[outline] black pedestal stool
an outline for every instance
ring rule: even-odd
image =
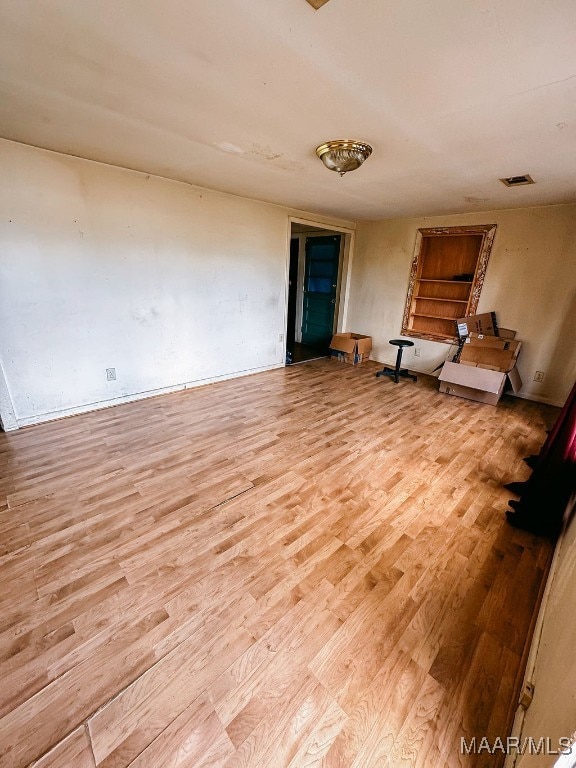
[[[408,378],[416,381],[417,377],[409,373],[409,370],[401,368],[402,355],[404,347],[410,347],[415,346],[413,342],[403,339],[392,339],[389,343],[398,347],[395,368],[385,367],[380,371],[376,373],[376,377],[384,376],[388,376],[392,378],[396,384],[399,382],[399,377]]]

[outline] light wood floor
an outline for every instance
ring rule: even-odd
[[[526,639],[551,550],[550,543],[506,526],[502,515],[509,495],[500,483],[528,477],[522,457],[538,451],[557,410],[506,397],[497,408],[439,394],[432,378],[398,384],[375,377],[376,363],[353,367],[322,360],[135,403],[0,435],[0,618],[0,766],[16,768],[33,763],[40,768],[308,767],[371,768],[494,766],[498,759],[460,754],[460,737],[506,735]]]

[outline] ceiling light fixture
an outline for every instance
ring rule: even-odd
[[[317,155],[328,169],[338,172],[342,176],[348,172],[359,168],[362,164],[372,153],[372,147],[366,143],[360,141],[347,139],[329,141],[317,147],[316,152]]]

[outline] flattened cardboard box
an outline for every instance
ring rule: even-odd
[[[361,334],[347,332],[333,335],[330,345],[331,356],[339,361],[354,365],[358,364],[368,359],[372,348],[372,338]]]
[[[498,330],[495,312],[490,312],[457,319],[456,322],[459,336],[462,338],[473,332],[479,334],[498,336]]]
[[[518,392],[523,384],[515,367],[507,372],[492,370],[476,366],[473,362],[461,364],[446,362],[439,376],[441,392],[492,405],[497,405],[503,393],[506,382],[508,380],[514,392]]]

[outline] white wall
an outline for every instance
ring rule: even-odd
[[[284,364],[285,345],[279,338],[285,334],[289,220],[290,210],[5,141],[0,142],[0,358],[17,421],[23,425],[123,398]],[[116,367],[117,381],[106,381],[105,368]],[[310,219],[327,224],[351,224],[310,215]]]
[[[473,214],[361,223],[357,226],[348,318],[348,330],[372,335],[374,340],[372,359],[392,364],[396,352],[387,342],[400,333],[417,228],[426,227],[497,223],[497,229],[478,311],[483,312],[495,310],[500,326],[518,330],[518,337],[523,343],[518,365],[524,384],[520,395],[559,405],[565,401],[576,376],[576,204],[527,209],[494,211]],[[420,359],[414,357],[413,350],[405,351],[405,360],[412,369],[430,372],[449,355],[449,346],[443,343],[412,339],[420,349]],[[546,372],[543,383],[532,382],[536,370]]]

